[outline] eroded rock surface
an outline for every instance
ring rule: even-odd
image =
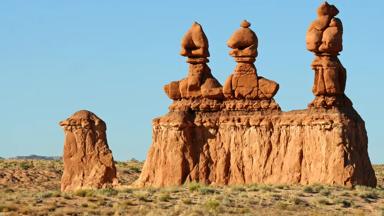
[[[283,112],[273,98],[279,87],[277,83],[257,75],[257,70],[253,63],[258,55],[257,51],[258,41],[256,34],[250,29],[250,23],[246,21],[241,23],[241,28],[232,35],[226,44],[232,49],[230,53],[237,63],[235,70],[226,81],[222,89],[223,97],[215,92],[220,86],[214,84],[210,96],[202,94],[203,79],[197,79],[191,72],[185,80],[169,84],[165,88],[167,94],[173,101],[168,114],[153,120],[153,139],[140,177],[134,184],[143,187],[157,187],[178,185],[193,181],[217,185],[262,183],[260,184],[311,184],[315,183],[350,186],[359,185],[376,186],[377,182],[367,151],[368,140],[364,122],[352,106],[352,102],[344,94],[346,78],[346,71],[337,57],[342,48],[342,22],[336,18],[338,11],[335,6],[325,3],[319,8],[317,20],[312,23],[307,34],[307,48],[317,56],[311,65],[315,71],[315,82],[313,90],[316,97],[306,110]],[[192,65],[204,58],[202,47],[209,47],[199,45],[194,46],[188,45],[182,53],[188,55]],[[187,40],[194,40],[189,34],[194,31],[202,31],[201,28],[193,27],[186,35]],[[198,55],[191,54],[195,49]],[[184,44],[200,44],[188,42]],[[203,63],[198,67],[204,67]]]
[[[315,98],[309,105],[309,107],[321,107],[328,108],[346,106],[351,106],[352,104],[348,97],[344,94],[346,82],[346,70],[337,57],[343,48],[342,41],[343,28],[341,20],[335,17],[339,12],[336,7],[325,2],[318,9],[318,18],[311,23],[306,35],[306,39],[307,49],[316,55],[311,65],[313,70],[315,71],[315,77],[313,91]]]
[[[183,38],[181,45],[181,50],[180,55],[188,57],[187,61],[189,64],[188,76],[181,80],[172,82],[164,86],[165,93],[173,100],[205,98],[212,99],[222,99],[222,86],[213,76],[210,69],[207,64],[209,55],[208,47],[209,48],[208,40],[203,30],[201,25],[196,22],[194,22]]]
[[[244,112],[240,111],[214,112],[172,112],[153,121],[153,142],[146,159],[141,176],[136,184],[140,186],[152,186],[159,187],[163,186],[180,185],[186,182],[195,181],[215,185],[263,183],[274,184],[310,184],[317,183],[343,185],[350,186],[358,184],[376,186],[376,179],[367,152],[367,137],[363,120],[353,109],[339,110],[324,110],[315,111],[307,110],[287,112]]]
[[[241,28],[235,31],[226,44],[232,49],[229,53],[234,58],[237,63],[235,70],[227,79],[223,88],[223,93],[226,99],[239,99],[262,100],[273,100],[272,97],[277,93],[279,86],[276,82],[269,80],[257,75],[257,68],[253,65],[258,53],[257,49],[258,45],[258,39],[255,33],[249,28],[251,24],[245,20],[240,24]]]
[[[93,188],[93,189],[109,187],[117,184],[116,170],[111,150],[108,147],[106,135],[106,123],[93,113],[85,110],[81,110],[73,114],[72,116],[65,120],[60,122],[60,126],[64,127],[65,137],[63,160],[64,164],[64,170],[61,182],[61,191],[72,191],[80,189],[86,189]]]

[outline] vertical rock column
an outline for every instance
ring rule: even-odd
[[[307,49],[316,55],[311,65],[313,70],[315,71],[315,77],[313,91],[315,98],[309,105],[309,107],[321,107],[326,108],[352,106],[351,101],[345,96],[344,92],[346,84],[346,70],[337,57],[343,48],[342,43],[343,26],[341,20],[335,17],[339,12],[336,7],[325,2],[317,10],[318,18],[312,22],[307,32],[306,41]]]
[[[106,135],[106,124],[93,113],[85,110],[81,110],[73,114],[72,116],[65,120],[60,122],[60,126],[64,128],[65,135],[64,152],[63,156],[64,166],[64,170],[61,182],[61,191],[72,191],[80,189],[93,189],[104,188],[117,185],[116,170],[111,150],[108,147]]]

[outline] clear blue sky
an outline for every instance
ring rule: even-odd
[[[316,9],[322,1],[312,0],[283,1],[279,0],[263,1],[250,0],[246,1],[159,1],[37,0],[1,0],[0,8],[0,157],[34,154],[47,155],[62,155],[64,133],[57,123],[81,108],[91,110],[107,122],[107,132],[109,144],[117,161],[133,158],[144,159],[151,142],[151,118],[165,114],[171,102],[163,92],[163,85],[171,81],[180,79],[186,75],[188,67],[184,57],[179,56],[180,40],[194,20],[201,23],[209,39],[211,56],[209,64],[215,77],[223,83],[236,64],[229,55],[226,41],[239,26],[241,20],[248,19],[259,38],[259,56],[256,63],[259,74],[279,82],[281,87],[275,98],[283,110],[304,109],[313,98],[311,91],[314,73],[309,67],[314,55],[305,50],[305,34],[308,26],[316,17]],[[369,153],[373,163],[384,163],[384,135],[382,131],[384,106],[383,97],[383,76],[384,1],[328,1],[336,4],[340,11],[338,17],[342,19],[344,26],[344,49],[339,58],[347,69],[348,77],[346,94],[354,101],[354,106],[365,120],[369,138]]]

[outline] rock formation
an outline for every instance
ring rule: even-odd
[[[313,92],[316,97],[308,107],[321,107],[328,108],[352,105],[351,101],[346,97],[344,93],[346,82],[346,71],[337,56],[342,49],[342,40],[343,28],[342,23],[339,19],[335,17],[339,12],[336,7],[325,2],[319,7],[317,12],[318,16],[317,20],[313,21],[307,32],[306,39],[307,49],[317,55],[312,63],[312,68],[315,72],[315,79],[313,88]]]
[[[174,81],[164,86],[164,90],[169,98],[180,102],[173,105],[174,109],[189,109],[190,107],[191,100],[200,101],[210,101],[218,99],[218,100],[222,99],[222,85],[212,76],[211,71],[207,64],[209,55],[209,51],[208,50],[209,46],[207,38],[200,24],[195,21],[182,40],[181,47],[182,45],[180,55],[188,57],[187,61],[189,64],[189,71],[187,77],[179,81]]]
[[[312,184],[316,183],[351,186],[358,185],[376,186],[377,181],[367,151],[368,141],[364,122],[344,94],[345,82],[345,70],[337,58],[337,54],[341,49],[341,22],[334,17],[338,9],[325,3],[319,10],[319,19],[313,23],[307,36],[308,48],[317,55],[313,64],[316,74],[315,92],[316,98],[308,110],[282,112],[272,98],[278,90],[278,83],[259,77],[253,64],[257,55],[257,35],[249,28],[250,24],[245,21],[241,24],[241,28],[234,33],[227,43],[232,49],[230,53],[237,62],[236,70],[227,80],[223,88],[223,97],[207,98],[199,92],[197,97],[186,97],[190,93],[181,95],[181,81],[165,87],[167,94],[174,100],[167,115],[153,119],[153,141],[148,153],[141,175],[135,184],[140,187],[155,187],[179,185],[193,181],[217,185],[262,183],[275,184]],[[203,50],[208,47],[205,43],[193,43],[193,28],[202,29],[195,26],[189,31],[184,39],[190,41],[184,43],[182,53],[191,56],[195,50],[194,58],[203,58],[208,52]],[[170,92],[176,92],[177,97],[172,97]],[[196,41],[206,41],[205,36],[201,39]]]
[[[234,58],[237,63],[235,70],[227,79],[223,88],[223,93],[226,99],[244,99],[247,101],[251,101],[255,104],[264,101],[272,106],[267,108],[274,108],[279,109],[277,105],[272,98],[277,93],[279,86],[276,82],[269,80],[257,75],[257,70],[253,63],[254,63],[258,53],[257,49],[258,45],[258,39],[255,33],[249,28],[251,24],[245,20],[240,24],[241,28],[234,32],[233,34],[227,42],[228,47],[232,49],[229,53]],[[239,104],[239,101],[235,102]]]
[[[93,189],[109,187],[117,184],[116,170],[111,150],[108,147],[106,135],[106,125],[103,120],[102,120],[93,113],[85,110],[81,110],[73,114],[72,116],[65,120],[60,122],[60,126],[64,128],[65,135],[64,152],[63,156],[64,166],[64,170],[61,182],[61,191],[72,191],[82,189],[95,188]]]
[[[198,112],[193,115],[181,112],[172,112],[163,117],[153,120],[153,142],[146,159],[141,176],[137,182],[139,186],[163,186],[180,185],[186,182],[196,181],[215,185],[263,183],[272,184],[311,184],[318,183],[343,185],[350,186],[358,184],[376,186],[376,179],[367,152],[367,138],[364,123],[354,111],[324,110],[313,112],[309,110],[265,113],[259,112]]]

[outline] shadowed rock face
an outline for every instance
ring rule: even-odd
[[[106,135],[106,124],[93,113],[85,110],[82,110],[77,112],[67,119],[59,123],[64,128],[65,138],[63,159],[64,165],[64,170],[61,182],[61,191],[72,191],[85,188],[103,188],[117,184],[116,171],[111,151],[108,146]]]

